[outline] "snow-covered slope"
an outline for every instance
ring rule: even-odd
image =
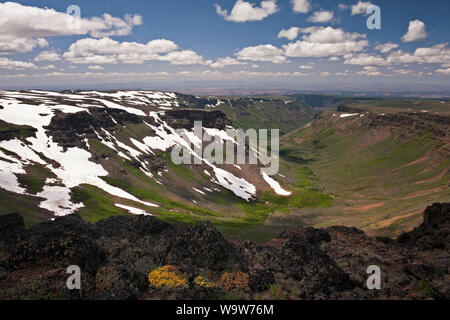
[[[164,188],[163,173],[169,170],[166,162],[156,169],[154,159],[162,152],[168,152],[175,146],[184,146],[192,156],[201,160],[199,168],[207,177],[208,182],[231,191],[237,196],[247,201],[254,199],[257,195],[257,185],[265,182],[265,188],[272,188],[278,194],[289,195],[277,182],[262,175],[257,167],[248,169],[258,173],[254,175],[245,173],[238,165],[232,170],[225,166],[219,166],[204,159],[195,146],[201,143],[193,131],[193,121],[203,119],[206,133],[223,141],[234,139],[226,135],[225,126],[230,124],[221,113],[197,110],[184,110],[185,102],[174,93],[147,91],[125,91],[109,92],[88,91],[64,92],[33,91],[0,91],[0,118],[5,124],[3,130],[8,131],[8,126],[25,126],[33,128],[34,134],[3,137],[0,141],[0,187],[4,190],[40,199],[39,207],[50,211],[55,215],[64,215],[72,213],[83,207],[84,203],[74,201],[71,194],[72,188],[82,185],[89,185],[99,188],[116,199],[132,202],[147,209],[130,210],[130,206],[116,203],[116,206],[133,213],[144,213],[162,205],[156,201],[149,202],[135,194],[108,182],[106,178],[117,171],[113,164],[119,161],[128,161],[148,177]],[[26,175],[29,168],[36,166],[42,167],[52,173],[52,178],[46,178],[41,189],[35,193],[28,190],[19,181],[19,176]],[[93,143],[102,145],[108,150],[113,151],[113,156],[99,157],[98,149],[91,145]],[[222,189],[204,185],[203,194],[219,192]],[[126,135],[118,132],[130,129]],[[182,128],[183,134],[176,130]]]

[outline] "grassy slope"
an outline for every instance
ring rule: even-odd
[[[329,112],[313,126],[297,130],[283,138],[283,157],[295,166],[305,166],[314,172],[320,185],[336,199],[333,207],[315,214],[303,216],[307,222],[317,226],[336,225],[353,225],[364,229],[371,233],[382,235],[396,235],[402,230],[411,228],[419,223],[421,219],[420,214],[424,207],[435,201],[444,201],[450,199],[450,192],[448,188],[450,160],[449,156],[436,156],[441,152],[446,152],[443,141],[434,137],[427,131],[411,134],[402,129],[391,132],[389,128],[378,128],[372,129],[367,126],[361,126],[359,117],[336,118]]]
[[[231,106],[227,101],[216,109],[223,111],[232,121],[235,128],[241,128],[245,130],[250,128],[257,129],[279,129],[281,135],[289,132],[312,120],[315,111],[300,101],[296,101],[288,97],[278,96],[265,96],[260,98],[256,97],[251,100],[230,100]]]

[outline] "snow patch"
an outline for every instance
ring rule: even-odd
[[[264,179],[270,186],[274,191],[277,194],[283,196],[290,196],[292,193],[289,191],[287,191],[281,187],[279,183],[275,180],[265,173],[263,169],[261,169],[261,172]]]
[[[355,116],[359,115],[359,113],[354,113],[350,114],[342,114],[341,113],[340,118],[343,118]]]
[[[124,205],[120,204],[115,204],[115,206],[125,210],[135,215],[140,215],[151,216],[151,214],[150,214],[144,210],[137,208]]]

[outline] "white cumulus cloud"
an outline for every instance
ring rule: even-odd
[[[158,59],[155,60],[167,61],[175,65],[188,65],[201,64],[205,64],[203,57],[199,55],[195,52],[191,50],[184,50],[182,51],[176,51],[170,52],[167,54],[158,58]]]
[[[49,65],[48,65],[40,67],[40,69],[45,70],[49,70],[56,69],[56,66],[55,66],[51,64]]]
[[[387,53],[394,49],[398,48],[398,44],[392,43],[388,42],[390,43],[386,43],[375,46],[377,47],[374,48],[382,53]]]
[[[302,13],[306,13],[310,10],[311,6],[309,2],[309,0],[291,0],[292,5],[293,7],[293,11],[295,12]]]
[[[446,75],[450,75],[450,68],[446,68],[448,69],[437,69],[436,72],[439,73]]]
[[[268,0],[262,1],[259,7],[251,3],[242,0],[238,0],[233,7],[230,13],[225,9],[222,9],[221,6],[216,4],[216,12],[220,15],[226,20],[236,22],[258,21],[262,20],[278,11],[276,0]]]
[[[302,40],[297,41],[283,46],[286,56],[291,57],[317,57],[338,56],[361,51],[369,44],[367,40],[362,40],[366,38],[366,35],[357,33],[349,33],[340,28],[336,29],[331,27],[311,27],[299,29],[303,33]]]
[[[425,39],[428,35],[426,31],[426,27],[424,23],[422,21],[418,20],[413,20],[415,21],[410,21],[407,33],[402,37],[402,41],[405,42],[412,42],[421,40]]]
[[[13,60],[6,58],[2,57],[1,59],[0,57],[0,69],[19,70],[32,69],[36,69],[37,67],[33,63],[22,61]]]
[[[105,69],[101,66],[97,65],[92,65],[87,67],[89,68],[87,69],[92,70],[101,70]]]
[[[367,14],[367,9],[373,4],[370,2],[358,1],[358,3],[354,5],[351,6],[351,15],[363,14]]]
[[[292,27],[289,29],[283,29],[279,32],[278,37],[279,38],[286,38],[290,40],[293,40],[298,37],[298,36],[300,29],[301,28],[296,27]]]
[[[126,15],[123,20],[105,13],[102,17],[80,18],[77,22],[71,15],[48,8],[40,8],[32,6],[28,6],[13,2],[0,3],[0,54],[5,54],[22,53],[31,51],[37,47],[46,47],[48,44],[44,37],[79,35],[90,35],[94,37],[121,36],[129,35],[134,26],[142,24],[142,17],[138,15]]]
[[[365,53],[361,53],[363,54],[348,54],[344,56],[345,59],[344,64],[357,65],[386,65],[387,61],[382,57],[377,55],[372,55]]]
[[[400,50],[395,51],[391,52],[387,58],[387,62],[390,64],[409,64],[413,63],[426,64],[441,64],[443,65],[450,64],[450,50],[447,46],[447,43],[441,43],[443,44],[438,44],[431,47],[422,47],[418,48],[412,53],[407,53]]]
[[[286,58],[283,54],[283,50],[269,44],[264,44],[266,45],[251,46],[243,49],[236,53],[236,55],[239,60],[256,61],[261,61],[272,62],[277,64],[286,62]]]
[[[331,11],[317,11],[310,17],[308,19],[309,22],[318,23],[323,23],[330,22],[334,17],[334,13]]]
[[[357,74],[362,75],[370,76],[372,77],[381,76],[381,72],[378,69],[378,68],[371,66],[365,66],[362,71],[357,72]]]
[[[146,44],[134,42],[120,42],[107,38],[98,39],[87,38],[79,40],[71,45],[67,51],[63,55],[64,59],[73,63],[84,64],[114,64],[120,62],[130,64],[141,64],[146,61],[153,60],[169,61],[173,64],[183,64],[183,58],[187,64],[192,64],[200,61],[199,56],[192,51],[174,51],[179,48],[174,42],[164,39],[158,39],[150,41]]]
[[[61,58],[59,54],[57,52],[53,51],[43,51],[33,59],[35,60],[33,61],[57,61],[61,60]]]
[[[227,66],[234,65],[243,65],[247,63],[239,61],[238,60],[230,57],[226,57],[224,58],[220,58],[215,61],[210,63],[210,66],[214,68],[223,68]]]

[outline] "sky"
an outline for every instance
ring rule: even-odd
[[[263,0],[243,0],[85,1],[35,1],[0,2],[0,88],[95,88],[134,87],[177,89],[226,87],[239,88],[345,90],[417,90],[435,91],[450,90],[450,57],[448,15],[450,11],[450,1],[390,0]],[[368,29],[367,19],[379,23],[380,29]]]

